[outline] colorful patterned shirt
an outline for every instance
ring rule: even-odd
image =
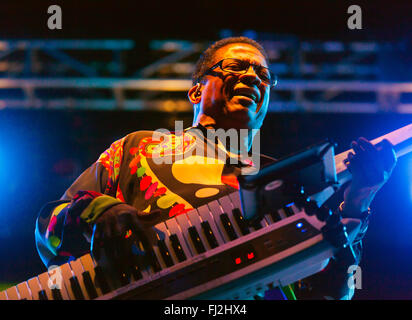
[[[191,128],[179,134],[169,133],[156,138],[151,131],[140,131],[132,133],[114,142],[87,170],[83,172],[64,194],[60,200],[48,203],[42,209],[37,220],[35,235],[37,249],[42,260],[46,266],[59,265],[75,259],[89,252],[92,232],[92,222],[103,212],[111,206],[121,203],[129,204],[142,213],[146,222],[153,225],[184,213],[218,199],[239,189],[237,178],[241,167],[250,164],[241,162],[236,165],[231,164],[232,155],[225,150],[221,144],[205,138],[202,131]],[[261,167],[274,162],[272,158],[261,156]],[[224,157],[218,156],[219,150],[224,152]]]

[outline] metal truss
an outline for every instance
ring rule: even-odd
[[[130,40],[60,40],[42,41],[29,40],[25,41],[0,41],[0,72],[3,76],[0,80],[0,108],[42,108],[63,109],[68,108],[114,110],[153,110],[169,112],[191,111],[192,107],[187,99],[187,92],[191,85],[190,75],[199,54],[206,48],[207,44],[184,41],[152,41],[150,45],[151,49],[159,59],[139,70],[131,71],[121,58],[121,54],[127,54],[134,50],[134,43]],[[381,43],[304,42],[291,38],[281,40],[269,40],[261,41],[268,53],[270,66],[280,77],[279,85],[272,91],[269,112],[387,112],[412,113],[412,83],[382,81],[386,77],[381,73],[379,55]],[[108,73],[109,77],[97,67],[100,55],[104,51],[111,52],[111,60],[100,63],[113,66]],[[87,51],[88,62],[75,57],[75,52]],[[39,70],[44,70],[49,65],[54,74],[43,76]],[[20,58],[11,58],[20,50]],[[126,69],[130,77],[126,76]]]

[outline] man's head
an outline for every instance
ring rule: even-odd
[[[268,58],[263,48],[255,41],[245,37],[237,37],[219,40],[208,48],[202,55],[197,63],[192,77],[193,85],[188,93],[189,99],[195,108],[194,121],[195,125],[205,118],[214,120],[216,127],[227,130],[231,128],[240,129],[259,129],[266,114],[269,100],[270,86],[265,75],[268,70],[261,67],[268,67]],[[246,66],[252,64],[244,73],[236,72],[237,65],[231,66],[232,59],[237,59],[244,62]],[[223,59],[222,63],[216,66]]]

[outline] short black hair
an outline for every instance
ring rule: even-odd
[[[192,82],[194,86],[210,67],[214,56],[217,50],[227,45],[235,43],[245,43],[255,47],[260,51],[267,61],[269,60],[267,54],[262,45],[252,39],[245,37],[242,36],[238,37],[231,37],[222,39],[217,41],[208,47],[201,55],[196,63],[194,71],[192,74]]]

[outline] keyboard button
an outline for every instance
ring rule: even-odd
[[[186,254],[185,253],[179,240],[179,239],[176,234],[172,234],[169,238],[175,253],[180,263],[181,262],[187,260]]]
[[[194,226],[190,226],[192,227],[189,227],[188,232],[192,241],[193,245],[195,246],[196,250],[199,254],[205,252],[206,250],[204,245],[197,230]]]

